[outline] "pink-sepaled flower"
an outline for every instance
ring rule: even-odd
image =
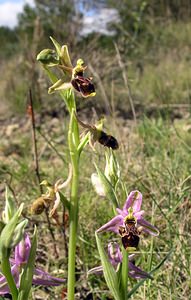
[[[120,249],[119,245],[115,242],[112,242],[108,244],[108,256],[111,263],[116,271],[118,270],[118,267],[121,262],[122,264],[122,260],[123,258]],[[131,278],[137,279],[141,279],[148,278],[152,279],[152,276],[138,267],[136,265],[135,267],[134,260],[135,254],[132,254],[128,256],[129,261],[128,264],[129,271],[128,273]],[[92,269],[88,271],[88,275],[92,274],[96,274],[98,275],[103,273],[103,266],[97,266],[99,267],[92,268]]]
[[[142,199],[142,194],[138,191],[132,191],[129,195],[122,209],[117,208],[116,210],[118,214],[108,222],[99,228],[96,232],[98,232],[111,231],[116,233],[119,234],[119,227],[121,226],[125,226],[124,222],[129,213],[129,209],[131,209],[134,217],[135,217],[138,226],[142,228],[142,231],[146,232],[152,235],[157,236],[159,235],[159,232],[157,228],[152,225],[147,221],[143,218],[144,211],[142,209],[141,211]]]
[[[28,260],[31,247],[31,244],[29,236],[26,233],[24,238],[15,248],[14,254],[14,258],[10,259],[11,267],[11,272],[14,278],[17,288],[19,287],[20,283],[20,274],[22,273],[22,269],[26,264]],[[34,285],[53,286],[57,286],[64,283],[65,281],[66,280],[54,277],[53,277],[48,273],[44,271],[39,268],[35,268],[32,282]],[[0,275],[0,295],[3,295],[9,293],[9,288],[6,279],[3,275]]]

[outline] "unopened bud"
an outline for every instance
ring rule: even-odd
[[[5,196],[5,208],[3,212],[2,213],[2,219],[5,224],[7,224],[13,216],[14,215],[16,211],[16,207],[14,201],[11,196],[10,193],[10,191],[6,185]]]
[[[55,50],[49,49],[45,49],[41,51],[37,56],[37,60],[41,62],[43,64],[51,67],[52,66],[58,65],[59,63],[59,58]]]
[[[107,152],[106,155],[106,164],[105,171],[104,173],[107,178],[111,183],[113,187],[115,187],[119,179],[120,175],[120,170],[118,162],[113,152],[114,151],[110,151],[110,156]]]
[[[13,247],[22,239],[23,235],[23,229],[26,225],[27,224],[27,220],[22,221],[19,225],[18,222],[21,215],[23,208],[23,204],[21,204],[21,206],[19,208],[10,220],[3,229],[1,233],[0,240],[0,261],[4,258],[2,257],[9,256],[10,254],[10,249]],[[15,240],[16,238],[16,242]]]

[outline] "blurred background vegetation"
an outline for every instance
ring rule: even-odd
[[[26,94],[29,88],[33,89],[37,106],[46,109],[48,104],[53,107],[57,96],[53,97],[46,94],[47,81],[35,60],[37,54],[42,48],[52,48],[49,36],[53,37],[63,44],[68,44],[74,64],[78,57],[83,57],[89,68],[89,74],[93,74],[98,94],[95,103],[103,112],[107,112],[113,108],[119,112],[131,116],[128,98],[127,87],[124,81],[124,72],[128,80],[128,84],[131,88],[132,97],[138,112],[145,110],[151,111],[157,107],[174,106],[178,108],[178,104],[190,105],[191,59],[190,51],[191,41],[191,5],[189,0],[180,1],[176,0],[163,1],[121,0],[117,1],[109,0],[91,1],[39,0],[35,0],[35,6],[25,5],[23,12],[18,15],[18,25],[12,29],[5,27],[0,27],[0,38],[1,42],[0,55],[0,71],[1,77],[0,94],[1,100],[9,104],[16,113],[25,112]],[[105,8],[105,13],[101,25],[96,25],[96,20]],[[116,15],[110,22],[107,15],[112,10]],[[107,18],[107,31],[105,35],[101,30]],[[88,15],[95,21],[90,24],[84,22]],[[116,52],[116,45],[119,51],[120,57]],[[86,105],[85,101],[82,105]]]
[[[84,119],[98,119],[103,114],[107,114],[106,130],[119,139],[120,147],[117,155],[121,168],[121,174],[128,192],[138,188],[143,194],[143,208],[146,213],[146,218],[155,224],[161,232],[159,238],[153,239],[145,236],[140,240],[142,254],[139,259],[141,268],[148,271],[158,264],[170,250],[174,249],[170,258],[155,275],[152,282],[146,282],[132,298],[137,300],[150,299],[189,300],[191,293],[191,243],[190,229],[191,225],[191,195],[190,184],[191,164],[190,160],[191,140],[191,2],[187,0],[153,0],[149,1],[135,0],[77,0],[35,0],[35,6],[25,5],[23,12],[19,14],[17,26],[12,29],[5,27],[0,27],[0,124],[2,128],[0,135],[1,142],[0,149],[0,192],[3,197],[5,179],[13,190],[16,201],[26,203],[26,213],[32,224],[38,224],[39,242],[37,259],[50,271],[61,270],[64,277],[66,276],[67,248],[63,246],[63,235],[66,243],[68,236],[67,212],[59,210],[59,216],[64,218],[61,229],[55,224],[51,224],[56,239],[59,258],[55,255],[52,238],[44,215],[38,217],[29,215],[28,210],[32,201],[40,195],[39,187],[34,168],[30,120],[26,113],[29,88],[32,92],[35,108],[40,176],[54,182],[61,177],[66,178],[68,170],[67,119],[65,107],[58,94],[46,94],[50,83],[36,60],[37,53],[44,48],[53,48],[49,36],[52,36],[62,44],[67,44],[74,64],[79,57],[83,58],[88,67],[86,76],[93,76],[97,93],[96,97],[86,100],[77,96],[79,114]],[[105,161],[103,148],[96,146],[97,152],[93,154],[88,146],[82,157],[80,191],[80,232],[78,238],[76,299],[97,300],[111,299],[103,277],[90,276],[87,281],[86,274],[90,268],[100,264],[94,234],[95,230],[110,219],[113,215],[112,208],[105,199],[96,196],[90,181],[90,176],[95,170],[93,164],[87,165],[87,159],[96,161],[103,170]],[[39,288],[33,289],[33,299],[65,299],[63,287],[55,290]],[[134,122],[130,100],[132,99],[138,123]],[[109,23],[108,16],[112,10],[115,16]],[[120,201],[121,207],[125,200],[121,194]],[[106,30],[103,24],[108,20]],[[97,26],[98,18],[103,18]],[[87,18],[94,21],[88,23]]]

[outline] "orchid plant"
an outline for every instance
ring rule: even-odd
[[[13,300],[27,300],[29,297],[32,284],[36,285],[51,286],[56,286],[64,283],[65,279],[56,278],[41,269],[42,268],[35,267],[35,262],[37,243],[37,232],[36,228],[31,242],[29,235],[25,232],[25,228],[29,220],[22,218],[23,203],[17,210],[14,202],[11,197],[8,188],[6,188],[5,208],[2,214],[1,226],[0,245],[0,295],[4,295],[11,294]]]
[[[148,273],[135,265],[135,252],[139,243],[139,237],[143,231],[157,237],[160,231],[143,217],[144,213],[141,209],[142,201],[142,194],[135,190],[130,193],[121,210],[117,193],[117,189],[120,182],[120,168],[113,151],[119,148],[118,141],[111,135],[102,130],[103,125],[90,125],[80,120],[77,114],[75,92],[79,96],[85,98],[92,97],[96,95],[92,77],[85,77],[86,66],[80,57],[73,66],[66,44],[62,46],[51,37],[55,49],[44,49],[37,56],[37,60],[41,63],[51,82],[48,93],[58,92],[65,104],[70,118],[68,128],[68,142],[70,157],[68,177],[67,181],[58,180],[55,184],[51,184],[45,179],[41,184],[48,190],[34,201],[31,207],[31,214],[42,214],[45,208],[49,210],[49,216],[54,217],[61,202],[68,211],[69,217],[68,273],[67,284],[67,300],[75,300],[76,260],[76,252],[79,212],[79,197],[80,163],[81,154],[88,142],[93,149],[96,142],[100,143],[106,150],[106,167],[104,172],[95,164],[96,172],[92,176],[92,180],[95,190],[103,197],[108,199],[113,204],[114,217],[98,229],[95,234],[102,265],[91,269],[87,274],[103,274],[110,291],[116,300],[124,300],[128,298],[128,277],[145,280],[153,277]],[[2,229],[0,239],[0,295],[11,294],[13,300],[28,300],[32,284],[36,285],[53,286],[63,284],[66,280],[53,277],[46,272],[35,266],[35,259],[37,243],[37,236],[36,229],[31,242],[25,230],[27,220],[22,218],[23,205],[17,210],[8,196],[6,198],[6,204],[3,216]],[[100,236],[105,231],[114,232],[123,243],[122,252],[118,243],[109,242],[107,254],[104,248]],[[66,198],[63,191],[66,186],[70,186],[70,199]],[[86,129],[85,135],[80,136],[79,130],[79,124]],[[53,68],[57,69],[55,74]],[[57,76],[60,71],[60,78]],[[10,258],[13,253],[14,258]]]

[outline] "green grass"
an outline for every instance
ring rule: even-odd
[[[191,290],[190,273],[190,264],[191,260],[190,249],[190,233],[191,219],[190,192],[191,172],[190,153],[191,147],[190,142],[189,119],[171,121],[167,119],[150,119],[146,117],[139,121],[137,127],[132,127],[123,121],[123,125],[119,122],[116,134],[121,145],[117,155],[121,168],[121,174],[128,192],[134,189],[139,189],[143,195],[143,206],[146,218],[158,227],[160,231],[159,237],[155,238],[144,235],[141,238],[138,264],[146,271],[153,270],[172,248],[173,251],[169,258],[155,274],[153,281],[146,281],[132,298],[136,300],[140,299],[189,299]],[[103,277],[95,276],[86,277],[87,270],[100,264],[95,240],[94,231],[110,219],[113,215],[111,202],[97,196],[92,188],[90,180],[91,173],[95,171],[92,163],[87,165],[87,156],[89,161],[95,161],[100,167],[104,169],[104,161],[103,148],[97,144],[97,153],[92,153],[88,145],[85,155],[83,153],[81,168],[79,236],[77,251],[77,292],[81,291],[80,299],[86,299],[84,295],[93,294],[92,299],[108,299],[103,295],[109,295]],[[67,258],[64,251],[63,235],[58,225],[52,225],[57,242],[59,256],[56,260],[52,248],[52,240],[47,225],[45,215],[37,216],[31,216],[29,212],[30,205],[40,194],[33,166],[32,145],[30,138],[30,131],[26,131],[19,143],[22,147],[28,141],[26,150],[15,159],[15,154],[10,154],[7,160],[1,161],[1,180],[6,178],[13,188],[18,202],[25,202],[25,213],[31,220],[30,227],[35,221],[39,224],[38,228],[39,238],[39,252],[43,249],[44,257],[43,263],[50,270],[63,270],[66,277]],[[38,135],[38,147],[42,151],[40,159],[40,172],[42,176],[52,182],[61,177],[67,177],[67,166],[60,158],[53,149],[47,146],[42,136]],[[66,132],[59,120],[50,134],[52,141],[58,152],[62,154],[67,148],[65,136]],[[107,246],[108,241],[114,239],[120,241],[118,236],[103,233],[103,240]],[[51,291],[52,299],[57,299],[55,295],[60,295],[61,287]],[[35,288],[34,295],[44,295],[48,291]],[[43,125],[42,130],[46,131],[51,122],[48,118]],[[125,200],[119,189],[118,193],[121,207]],[[19,130],[14,132],[13,140],[17,140],[20,135]],[[61,206],[58,213],[61,220],[62,214]],[[128,137],[125,129],[127,125],[129,129]],[[135,281],[131,281],[131,287],[135,286]],[[68,231],[66,226],[65,231],[67,236]]]

